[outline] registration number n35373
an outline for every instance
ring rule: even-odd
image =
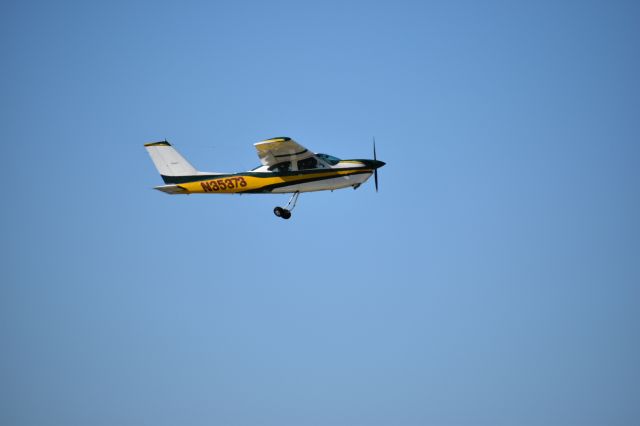
[[[246,187],[247,183],[243,177],[231,177],[227,178],[205,181],[200,182],[204,192],[215,192]]]

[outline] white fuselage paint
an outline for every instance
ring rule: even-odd
[[[371,172],[346,176],[341,176],[333,178],[291,185],[284,187],[280,187],[272,190],[271,193],[281,193],[308,192],[340,189],[360,185],[366,181],[372,174]]]

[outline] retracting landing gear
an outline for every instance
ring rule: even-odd
[[[285,219],[289,219],[291,216],[291,211],[295,208],[300,192],[295,192],[292,196],[289,201],[285,207],[274,207],[274,214],[278,217]]]

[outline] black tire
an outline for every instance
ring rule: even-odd
[[[273,211],[276,216],[279,217],[283,217],[283,211],[286,211],[283,208],[279,207],[275,207]]]
[[[285,209],[283,209],[281,218],[282,217],[284,219],[290,219],[291,215],[291,212],[289,210]]]

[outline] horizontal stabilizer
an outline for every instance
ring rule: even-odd
[[[173,195],[178,194],[187,194],[188,190],[183,187],[179,185],[164,185],[162,186],[158,186],[153,189],[155,189],[165,193]]]

